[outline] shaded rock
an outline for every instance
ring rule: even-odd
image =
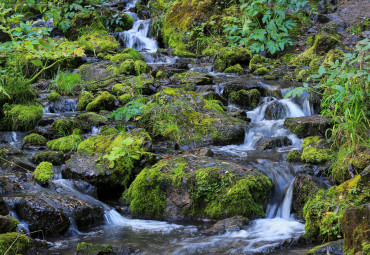
[[[247,115],[246,111],[237,109],[237,108],[236,108],[231,107],[227,108],[227,114],[231,117],[235,118],[240,119],[247,122],[251,122],[251,119],[247,117]]]
[[[10,215],[2,216],[0,214],[0,234],[3,233],[16,231],[15,230],[18,224],[18,221]]]
[[[237,231],[244,229],[249,222],[249,221],[246,217],[240,216],[237,216],[225,219],[219,221],[210,228],[204,231],[202,231],[206,234],[217,235],[222,234],[226,232]]]
[[[326,131],[327,129],[332,128],[333,124],[333,120],[320,116],[322,115],[315,115],[311,116],[294,118],[286,118],[284,122],[284,126],[288,128],[291,132],[295,134],[300,138],[304,138],[310,136],[318,136],[325,137]]]
[[[306,174],[300,174],[295,178],[293,186],[292,213],[296,213],[297,217],[300,219],[304,219],[303,214],[303,209],[306,202],[312,197],[313,197],[318,189],[325,189],[327,188],[326,184],[325,184],[317,178],[313,176]]]
[[[270,120],[274,120],[283,119],[286,117],[289,110],[285,104],[283,104],[277,100],[274,100],[267,105],[265,112],[265,119]]]
[[[280,147],[292,145],[292,142],[288,137],[284,136],[280,136],[278,137],[263,137],[258,140],[256,146],[256,150],[257,150],[261,151],[275,148]]]
[[[37,164],[38,164],[45,161],[48,162],[52,163],[53,165],[57,165],[57,166],[62,164],[67,160],[70,158],[70,154],[59,151],[45,151],[35,154],[32,158],[32,160]]]
[[[229,94],[229,99],[230,103],[243,107],[255,108],[257,106],[261,96],[260,92],[256,89],[246,90],[243,89],[238,91],[234,91]]]
[[[227,81],[224,86],[222,93],[222,96],[225,98],[229,98],[229,94],[232,92],[236,92],[242,90],[246,90],[246,91],[254,89],[256,89],[259,91],[261,91],[261,85],[256,83],[252,83],[250,82],[248,83],[244,81],[240,80],[237,80],[233,81]]]
[[[317,246],[305,253],[305,255],[324,255],[331,254],[340,255],[344,255],[343,242],[343,240],[340,240],[328,243],[327,243],[323,245]]]
[[[342,222],[344,238],[344,249],[346,253],[351,254],[356,254],[363,249],[363,245],[370,240],[370,228],[369,230],[370,222],[370,203],[355,208],[347,209],[344,213]]]

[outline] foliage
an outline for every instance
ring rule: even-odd
[[[228,32],[230,41],[233,46],[241,44],[246,46],[254,53],[258,53],[266,50],[272,54],[284,50],[287,45],[293,45],[289,34],[297,24],[292,20],[286,18],[286,10],[289,9],[296,11],[300,11],[304,7],[307,2],[306,0],[282,0],[278,1],[268,0],[254,0],[252,1],[246,1],[241,5],[241,9],[243,12],[243,26],[241,27],[236,24],[232,25],[226,24],[224,32]]]
[[[73,89],[77,84],[81,84],[82,83],[82,79],[78,73],[63,72],[59,70],[58,71],[58,72],[54,79],[51,82],[54,90],[59,93],[63,95],[66,95],[73,94]]]
[[[123,107],[120,108],[116,110],[108,117],[113,118],[116,120],[122,120],[124,116],[127,122],[128,121],[133,117],[141,115],[143,111],[145,104],[142,103],[142,100],[138,99],[139,100],[134,100],[129,102]]]

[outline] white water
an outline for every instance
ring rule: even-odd
[[[149,38],[150,34],[151,19],[141,20],[138,18],[137,14],[130,12],[129,10],[134,7],[138,0],[132,0],[127,2],[125,12],[131,16],[134,19],[134,23],[132,29],[119,33],[119,39],[123,44],[125,48],[132,48],[141,51],[151,52],[155,52],[158,48],[157,42],[153,38]]]

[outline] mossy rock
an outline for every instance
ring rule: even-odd
[[[111,35],[101,34],[97,32],[95,32],[95,33],[83,35],[78,39],[77,43],[82,47],[84,47],[87,53],[91,53],[96,54],[110,52],[117,52],[118,50],[119,44],[117,40],[112,36]]]
[[[81,132],[85,132],[90,130],[90,128],[88,124],[77,119],[59,119],[52,123],[50,129],[53,134],[53,137],[56,138],[67,136],[72,134],[73,130],[77,129]]]
[[[36,106],[14,105],[3,105],[4,116],[2,120],[1,125],[5,130],[20,131],[28,131],[35,127],[38,121],[42,118],[43,112],[41,108]]]
[[[90,125],[95,126],[100,126],[108,124],[108,122],[109,122],[107,118],[101,115],[97,114],[93,112],[88,112],[86,113],[82,113],[77,116],[76,119],[87,123]]]
[[[214,67],[216,71],[221,72],[225,71],[226,68],[239,64],[242,66],[246,66],[248,65],[251,58],[251,56],[250,51],[245,48],[239,47],[230,47],[228,48],[224,48],[220,50],[219,56],[215,63]]]
[[[300,138],[304,138],[310,136],[318,136],[325,137],[330,134],[327,130],[333,127],[333,123],[332,119],[326,118],[320,115],[312,115],[312,116],[293,118],[286,118],[284,122],[285,127],[289,128],[290,132],[294,133]]]
[[[115,84],[112,88],[112,93],[117,96],[120,96],[130,92],[131,87],[130,84],[119,83]]]
[[[93,101],[94,98],[91,92],[86,91],[82,91],[80,95],[79,96],[78,101],[77,110],[81,111],[85,110],[88,104]]]
[[[229,68],[226,68],[224,72],[227,73],[239,73],[243,72],[243,68],[242,67],[240,64],[236,64],[236,65],[228,67]]]
[[[123,195],[123,200],[129,203],[131,211],[136,215],[143,217],[158,218],[168,218],[205,217],[215,219],[221,219],[239,215],[251,218],[264,216],[264,204],[272,187],[271,180],[257,171],[259,170],[247,171],[238,165],[230,162],[224,162],[203,157],[198,157],[190,154],[176,156],[170,159],[164,159],[152,167],[144,169],[136,178],[129,188]]]
[[[344,254],[343,244],[344,244],[343,240],[337,240],[339,241],[335,241],[323,244],[315,247],[306,252],[305,255],[327,255],[328,253],[331,254]]]
[[[325,240],[330,241],[343,237],[343,231],[342,227],[344,223],[343,220],[343,215],[346,209],[353,208],[370,202],[370,197],[369,182],[370,180],[369,170],[345,182],[338,186],[334,186],[327,190],[320,190],[311,198],[308,201],[305,205],[303,210],[303,214],[306,221],[305,228],[306,232],[305,237],[312,240],[319,241]]]
[[[39,184],[44,185],[45,185],[52,179],[53,175],[53,167],[52,163],[48,162],[41,162],[37,167],[35,171],[34,172],[34,178]]]
[[[19,223],[20,222],[9,214],[4,216],[0,215],[0,234],[4,233],[11,232],[15,231]]]
[[[114,102],[115,104],[116,97],[110,94],[109,92],[105,91],[102,94],[97,97],[91,102],[87,105],[86,110],[89,111],[93,111],[97,112],[101,110],[113,110],[115,107]]]
[[[119,130],[111,126],[103,126],[100,131],[100,134],[104,136],[107,136],[117,134],[119,133]]]
[[[165,71],[161,70],[156,73],[156,78],[159,79],[165,79],[169,77],[169,74]]]
[[[49,101],[54,102],[58,101],[60,99],[61,95],[59,93],[55,92],[50,92],[52,93],[49,93],[48,97]]]
[[[8,255],[15,255],[20,253],[24,253],[29,248],[29,244],[30,242],[28,237],[27,236],[20,233],[12,232],[8,232],[10,233],[1,234],[0,237],[0,254],[5,254],[6,251]],[[9,247],[11,247],[10,250],[9,249],[8,251]]]
[[[208,85],[213,84],[214,77],[212,75],[201,73],[194,71],[185,71],[187,72],[180,73],[173,75],[172,79],[172,83],[177,84],[187,84],[204,85]]]
[[[134,64],[135,74],[138,75],[145,73],[148,73],[149,72],[149,68],[145,62],[141,60],[136,60]]]
[[[92,27],[96,30],[104,31],[106,29],[105,28],[97,13],[93,12],[80,12],[75,15],[71,21],[70,26],[67,32],[66,33],[66,37],[70,40],[77,40],[77,39],[80,34],[80,30],[84,28],[88,30],[91,26]]]
[[[46,145],[47,141],[47,139],[39,134],[34,133],[29,135],[28,135],[23,138],[23,141],[31,145],[39,146]]]
[[[253,72],[253,74],[258,75],[264,75],[270,72],[269,71],[267,68],[262,67],[257,69]]]
[[[127,59],[122,63],[114,70],[114,74],[118,75],[122,74],[129,75],[134,75],[136,74],[135,65],[135,61],[131,59]]]
[[[112,247],[111,245],[93,244],[82,242],[77,244],[77,254],[80,255],[94,255],[107,254],[111,254],[112,252]]]
[[[238,91],[234,91],[229,94],[229,99],[230,103],[243,107],[248,108],[253,108],[257,107],[258,104],[261,96],[260,92],[256,89],[246,90],[243,89]]]
[[[53,164],[54,165],[61,165],[68,159],[68,155],[63,152],[57,151],[41,151],[43,152],[39,152],[33,156],[32,160],[38,164],[45,161],[45,162],[49,162]]]
[[[126,93],[126,94],[119,96],[118,101],[119,99],[119,102],[123,105],[125,105],[134,99],[133,98],[129,93]]]
[[[75,133],[69,136],[63,137],[47,142],[47,146],[51,149],[57,151],[61,151],[66,152],[73,151],[77,150],[78,145],[82,142],[82,140],[78,133],[74,132]]]
[[[290,151],[287,155],[286,160],[289,162],[300,162],[301,160],[301,158],[302,152],[297,150],[294,150]]]
[[[326,141],[317,136],[311,136],[313,137],[308,137],[304,139],[302,146],[303,149],[301,157],[301,160],[307,163],[318,164],[324,163],[330,160],[332,157],[328,148],[328,145]]]
[[[261,55],[255,54],[252,58],[249,63],[249,68],[250,72],[253,72],[259,68],[261,68],[265,67],[268,63],[269,60]]]

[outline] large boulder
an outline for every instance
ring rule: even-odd
[[[239,215],[249,218],[264,217],[264,206],[269,193],[272,187],[271,180],[255,169],[248,169],[232,162],[226,162],[206,157],[199,157],[192,154],[186,154],[164,159],[152,167],[144,169],[136,178],[129,188],[123,195],[123,200],[128,203],[133,214],[142,217],[174,219],[195,218],[203,218],[222,219]]]
[[[284,122],[284,126],[288,128],[291,132],[295,134],[300,138],[304,138],[310,136],[318,136],[325,137],[327,133],[326,133],[329,128],[332,128],[333,124],[333,121],[320,115],[312,115],[312,116],[292,118],[286,118]]]

